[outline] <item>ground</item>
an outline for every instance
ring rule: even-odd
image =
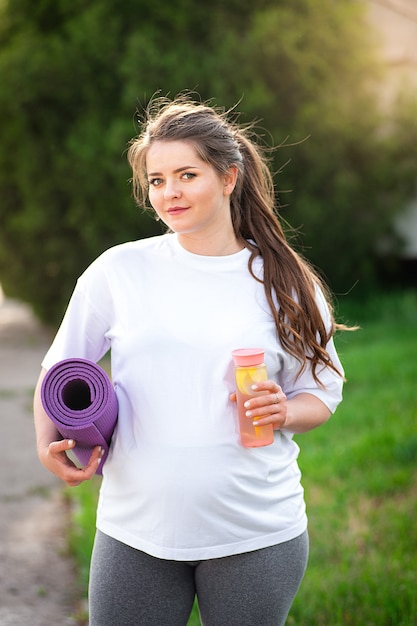
[[[36,320],[29,309],[19,303],[5,299],[0,292],[0,440],[2,444],[2,454],[0,458],[0,626],[73,626],[80,623],[74,616],[81,610],[77,600],[81,595],[75,581],[74,565],[67,551],[67,538],[69,514],[61,483],[40,464],[36,452],[32,413],[32,396],[40,368],[41,360],[52,337]]]

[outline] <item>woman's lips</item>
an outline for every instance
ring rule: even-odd
[[[188,209],[188,207],[180,207],[176,206],[174,207],[170,207],[167,212],[168,212],[169,215],[178,215],[183,213],[187,211]]]

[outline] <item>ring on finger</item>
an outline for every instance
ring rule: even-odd
[[[279,394],[277,393],[275,393],[275,398],[274,403],[278,403],[277,404],[280,402]]]

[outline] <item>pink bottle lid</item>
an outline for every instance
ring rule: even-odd
[[[264,360],[264,350],[259,348],[246,348],[242,349],[237,349],[232,351],[233,359],[236,366],[252,366],[262,364]]]

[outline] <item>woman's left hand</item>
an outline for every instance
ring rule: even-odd
[[[268,380],[259,382],[252,386],[253,392],[260,393],[244,403],[247,418],[253,420],[254,425],[260,426],[272,424],[275,429],[280,429],[285,427],[287,416],[287,398],[279,385],[274,380]],[[235,394],[232,394],[231,400],[235,400]]]

